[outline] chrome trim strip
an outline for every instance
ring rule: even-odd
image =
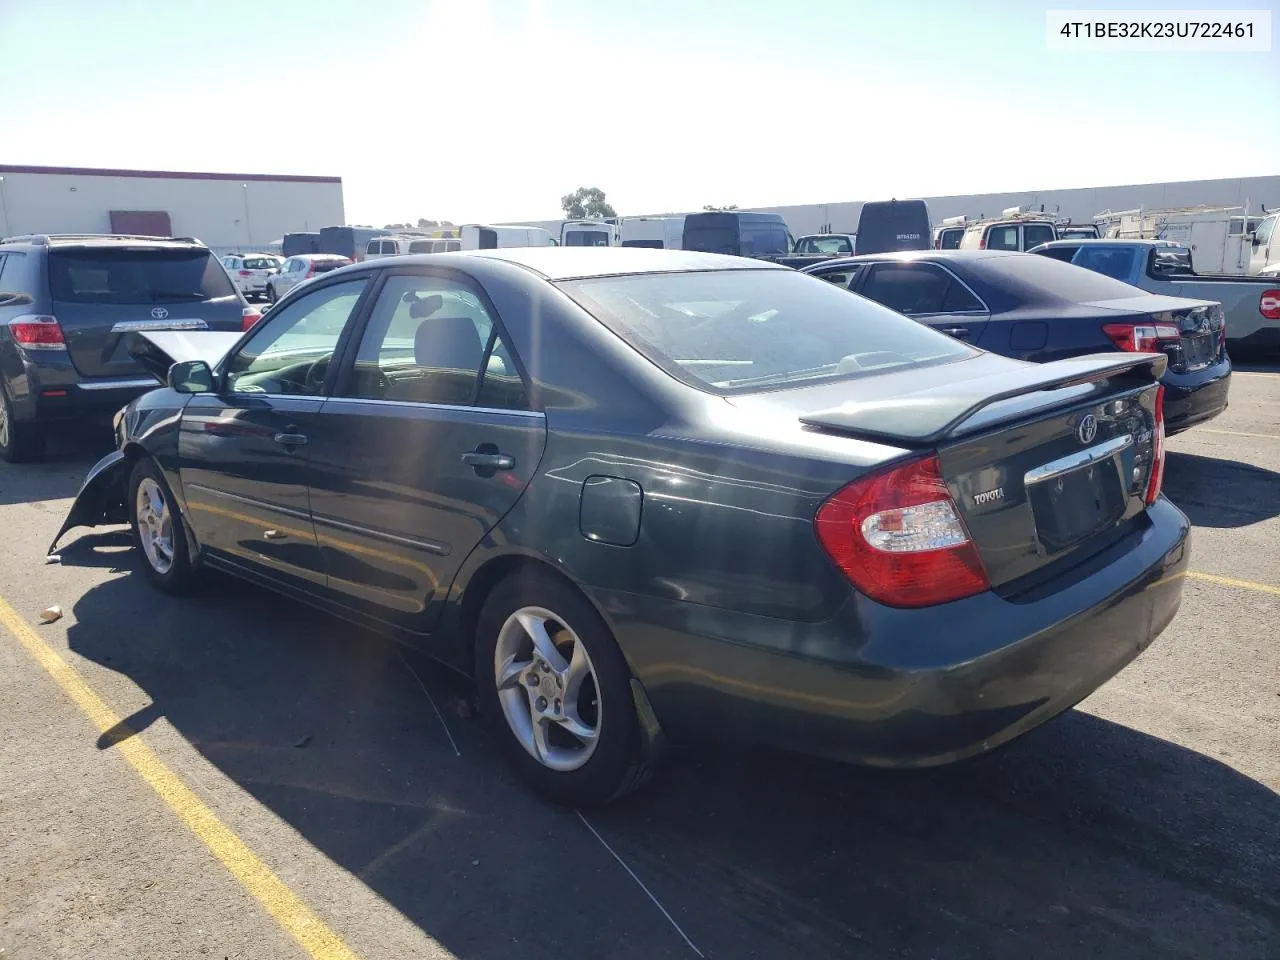
[[[452,552],[449,544],[436,541],[406,537],[348,523],[315,514],[312,519],[315,524],[321,524],[346,531],[429,552],[441,556],[447,556]]]
[[[251,498],[216,489],[197,483],[188,482],[184,485],[187,490],[198,490],[216,497],[225,499],[310,522],[312,518],[309,513]]]
[[[364,405],[408,407],[415,409],[438,410],[461,412],[509,415],[519,417],[545,419],[545,413],[538,411],[431,403],[413,401],[391,400],[368,398],[354,398],[335,396],[324,398],[329,402],[338,402]]]
[[[79,389],[89,391],[142,388],[147,387],[157,388],[162,385],[153,377],[133,378],[108,381],[83,381],[76,385]]]
[[[123,333],[145,331],[180,330],[208,330],[208,323],[202,319],[180,319],[172,320],[168,319],[158,320],[147,320],[123,321],[114,323],[111,328],[111,333]]]
[[[1029,486],[1056,477],[1092,463],[1109,458],[1126,449],[1133,444],[1133,435],[1125,434],[1102,443],[1032,469],[1024,474],[1024,485]]]

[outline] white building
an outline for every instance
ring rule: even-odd
[[[341,177],[206,173],[0,165],[0,237],[32,233],[134,233],[151,235],[194,236],[219,252],[257,249],[289,232],[317,231],[323,226],[345,224]]]
[[[1090,223],[1095,215],[1105,210],[1117,211],[1138,208],[1161,208],[1203,205],[1226,206],[1248,206],[1251,213],[1280,208],[1280,176],[1256,177],[1043,190],[957,196],[926,197],[932,222],[936,225],[944,218],[960,215],[972,217],[983,215],[993,216],[1010,207],[1026,205],[1069,218],[1074,222]],[[744,211],[782,214],[794,236],[824,232],[855,232],[863,200],[853,201],[778,207],[742,207]],[[529,224],[546,227],[558,236],[560,221],[522,221]],[[898,199],[915,199],[915,195],[901,194]],[[684,213],[667,213],[650,216],[678,216]],[[865,200],[883,200],[891,197],[866,197]]]

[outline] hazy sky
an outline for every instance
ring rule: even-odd
[[[378,224],[422,216],[463,222],[555,218],[560,196],[580,185],[600,185],[621,214],[697,209],[708,203],[756,206],[1280,173],[1280,54],[1050,54],[1045,51],[1044,9],[1071,7],[1067,2],[908,0],[826,3],[695,0],[391,0],[327,2],[0,0],[0,163],[341,175],[349,221]],[[1113,7],[1210,7],[1211,2],[1131,1]],[[1277,0],[1242,0],[1229,6],[1271,9],[1278,24]]]

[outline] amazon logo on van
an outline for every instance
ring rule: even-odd
[[[921,234],[917,233],[911,233],[909,234],[897,234],[896,239],[900,241],[911,240],[917,240],[921,239]]]

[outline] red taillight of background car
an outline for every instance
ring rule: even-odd
[[[823,548],[856,588],[875,601],[897,607],[922,607],[949,602],[987,590],[991,585],[977,549],[941,476],[938,458],[934,454],[858,479],[837,492],[820,507],[815,518],[815,530]]]
[[[1156,390],[1154,415],[1155,419],[1153,435],[1153,459],[1145,496],[1146,505],[1153,505],[1161,492],[1165,467],[1166,452],[1165,445],[1165,419],[1163,406],[1165,390],[1164,385],[1158,385]]]
[[[1164,345],[1178,343],[1181,335],[1177,326],[1164,323],[1109,323],[1103,325],[1103,331],[1119,350],[1131,352],[1161,352]]]
[[[1268,289],[1262,293],[1259,302],[1259,312],[1265,318],[1271,320],[1280,320],[1280,289]]]
[[[254,307],[247,306],[242,309],[242,331],[246,331],[252,328],[261,318],[261,313]]]
[[[242,269],[237,272],[240,277],[248,277],[252,276],[252,272],[248,270]]]
[[[63,332],[55,317],[44,315],[22,315],[9,320],[8,327],[13,341],[23,349],[32,350],[66,350],[66,345]]]

